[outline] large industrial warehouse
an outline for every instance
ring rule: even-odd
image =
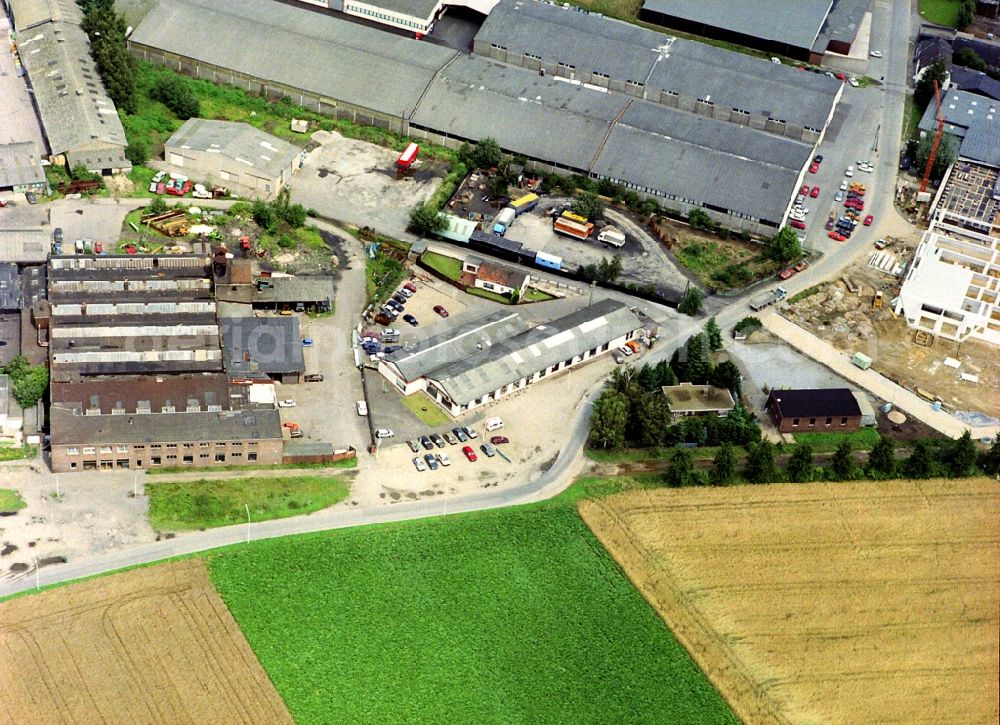
[[[207,0],[174,0],[156,4],[129,39],[135,55],[194,75],[274,95],[284,95],[309,108],[454,146],[491,135],[509,152],[527,157],[529,166],[609,178],[680,211],[701,208],[726,226],[771,234],[783,222],[816,143],[821,140],[843,88],[839,82],[727,51],[673,38],[607,18],[528,0],[503,0],[492,12],[474,42],[477,54],[469,55],[270,0],[249,0],[222,9]]]

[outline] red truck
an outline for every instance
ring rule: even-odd
[[[400,171],[406,171],[410,169],[417,158],[419,153],[419,145],[415,143],[410,143],[407,146],[399,157],[396,162],[397,169]]]

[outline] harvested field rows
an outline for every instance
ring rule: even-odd
[[[287,710],[210,581],[202,560],[191,560],[112,575],[0,604],[0,711],[5,722],[30,723],[74,722],[183,723],[292,723]]]
[[[636,491],[578,504],[584,519],[672,629],[741,718],[748,722],[893,722],[974,723],[997,722],[1000,697],[1000,485],[987,479],[847,484],[804,484]]]

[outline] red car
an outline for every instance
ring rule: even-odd
[[[440,305],[433,306],[433,311],[443,318],[447,318],[449,315],[448,311],[444,307]]]
[[[491,444],[496,445],[505,444],[509,443],[509,440],[506,436],[493,436],[490,440]]]
[[[796,220],[791,220],[790,225],[793,228],[803,230],[807,227],[803,221],[795,219]]]
[[[829,231],[833,229],[835,225],[835,221],[833,218],[829,218],[825,224],[825,229]]]
[[[863,225],[866,226],[871,226],[873,222],[873,215],[869,214],[864,218]]]
[[[809,168],[809,172],[814,174],[817,173],[820,167],[819,163],[814,162],[810,164]]]
[[[778,275],[780,280],[786,280],[797,273],[795,269],[791,267],[785,269]]]
[[[477,460],[477,456],[475,452],[471,446],[466,445],[462,449],[462,451],[465,456],[470,462],[474,462]]]
[[[835,76],[837,79],[843,82],[847,81],[847,76],[843,73],[837,73]]]
[[[816,198],[819,196],[820,192],[820,187],[818,186],[813,186],[809,194],[811,198]]]
[[[97,254],[102,254],[103,252],[103,247],[102,242],[95,242],[94,249],[94,253]]]
[[[835,241],[840,242],[846,241],[846,237],[838,232],[834,231],[829,232],[828,237]]]
[[[411,292],[412,293],[416,293],[417,289],[415,285],[411,282],[407,282],[402,286]]]
[[[810,195],[810,188],[808,184],[804,184],[800,189],[799,191],[799,195],[806,196]]]

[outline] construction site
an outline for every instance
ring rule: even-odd
[[[815,287],[790,301],[784,315],[849,355],[859,353],[870,358],[872,369],[932,402],[936,401],[949,410],[995,415],[1000,408],[1000,370],[994,346],[977,340],[953,341],[910,328],[903,317],[894,314],[893,303],[899,292],[903,274],[913,255],[916,241],[889,237],[881,250],[874,248],[838,279]]]

